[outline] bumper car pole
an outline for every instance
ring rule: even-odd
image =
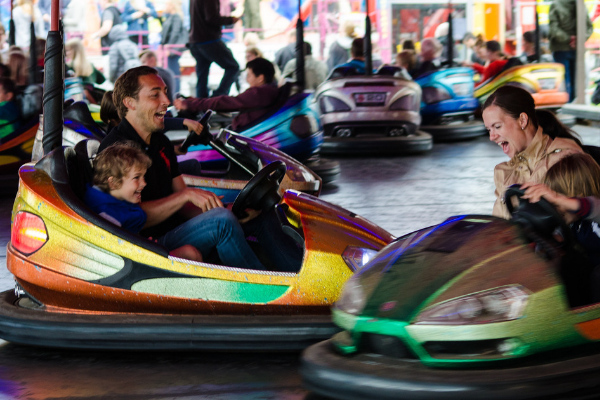
[[[51,28],[47,38],[45,57],[44,89],[43,102],[43,146],[44,154],[47,154],[62,143],[63,117],[64,89],[63,79],[64,75],[63,40],[62,34],[59,28],[60,4],[60,0],[52,0],[51,9]]]
[[[447,56],[448,68],[452,68],[454,61],[454,48],[453,25],[453,21],[452,14],[453,10],[451,4],[449,4],[448,25],[447,48]]]
[[[13,18],[13,0],[11,0],[10,3],[10,14],[9,29],[9,33],[8,42],[9,46],[14,46],[16,41],[15,30],[15,26]]]
[[[298,19],[296,25],[296,83],[299,88],[299,91],[302,92],[305,87],[305,70],[304,49],[303,26],[303,22],[301,16],[301,0],[298,0]]]
[[[37,52],[36,40],[35,29],[34,21],[32,21],[30,25],[30,36],[29,59],[29,71],[28,84],[33,85],[39,83],[38,79]]]
[[[535,54],[536,62],[540,62],[541,60],[541,48],[540,41],[541,39],[540,34],[539,17],[537,7],[537,2],[534,6],[535,14],[535,33],[536,37],[535,42]]]
[[[372,75],[373,66],[372,61],[372,54],[371,31],[371,26],[369,4],[369,0],[367,0],[366,3],[365,33],[364,42],[365,71],[365,75],[369,76]]]

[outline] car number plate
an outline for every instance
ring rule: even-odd
[[[471,87],[474,86],[470,83],[457,83],[452,86],[455,95],[460,96],[467,96],[471,94]]]
[[[355,101],[357,105],[384,105],[386,97],[386,93],[357,93],[353,95]]]
[[[554,89],[556,85],[555,80],[555,78],[546,78],[544,79],[539,79],[538,82],[542,90],[549,90]]]

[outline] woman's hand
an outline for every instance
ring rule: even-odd
[[[542,197],[557,208],[559,212],[564,213],[566,212],[575,213],[580,209],[580,204],[579,200],[565,196],[552,190],[547,186],[543,184],[524,183],[521,187],[521,189],[526,189],[523,198],[529,200],[529,202],[534,203],[538,202]]]

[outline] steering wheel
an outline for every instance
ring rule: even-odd
[[[525,190],[521,190],[519,185],[512,185],[506,191],[504,197],[505,203],[509,212],[511,213],[513,221],[526,228],[532,229],[536,233],[544,238],[554,240],[553,234],[558,227],[564,240],[564,245],[569,246],[574,244],[575,240],[572,232],[570,228],[553,205],[543,198],[536,203],[530,203],[528,200],[521,197],[525,194]],[[519,200],[518,206],[514,206],[511,199],[516,196]]]
[[[207,110],[206,112],[198,122],[203,126],[203,130],[201,134],[197,135],[194,131],[190,131],[188,135],[180,147],[183,152],[187,152],[187,151],[190,146],[199,144],[208,145],[213,138],[209,130],[210,127],[208,123],[213,114],[213,110]]]
[[[278,190],[282,180],[286,172],[286,166],[284,162],[280,161],[274,161],[269,164],[259,171],[246,185],[239,193],[234,202],[232,209],[233,214],[239,218],[243,218],[247,216],[245,209],[250,208],[256,210],[268,210],[274,207],[281,199]]]

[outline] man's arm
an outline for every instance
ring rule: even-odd
[[[229,111],[243,111],[251,109],[258,109],[270,106],[275,99],[270,96],[266,96],[257,89],[259,88],[250,88],[236,97],[224,95],[211,98],[195,99],[187,99],[183,100],[184,109],[187,109],[195,112],[204,111],[209,109],[220,112]]]

